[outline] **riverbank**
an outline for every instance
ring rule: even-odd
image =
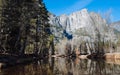
[[[26,64],[34,61],[38,59],[39,59],[39,58],[32,54],[27,55],[29,54],[21,55],[16,55],[4,54],[0,54],[0,66],[1,70],[3,68],[5,68],[17,65],[22,64]]]
[[[27,64],[35,61],[41,59],[40,57],[39,59],[39,57],[32,54],[27,54],[19,56],[20,55],[14,55],[4,54],[0,54],[0,66],[1,70],[3,68],[5,68],[18,65],[23,64]],[[76,55],[76,58],[85,59],[105,59],[103,60],[110,62],[107,60],[118,60],[116,61],[120,60],[120,53],[107,53],[103,55],[91,54],[93,55]],[[64,57],[62,58],[67,57],[72,57],[72,54],[71,56],[61,55],[53,55],[49,57],[56,57],[54,58],[59,57]],[[120,63],[116,63],[119,64],[120,64]]]

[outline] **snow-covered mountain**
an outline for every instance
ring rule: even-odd
[[[110,40],[115,41],[116,39],[116,34],[115,36],[113,29],[111,27],[110,28],[106,22],[106,20],[102,18],[99,14],[92,12],[89,13],[87,10],[88,9],[82,9],[81,11],[73,12],[72,14],[68,15],[62,14],[64,15],[58,16],[56,16],[51,14],[50,17],[50,24],[51,24],[53,28],[52,27],[52,32],[53,32],[55,36],[62,37],[66,36],[67,37],[72,37],[69,35],[72,35],[73,39],[75,38],[79,38],[84,37],[84,40],[96,40],[96,37],[97,39],[100,34],[101,41],[104,37],[105,40]]]

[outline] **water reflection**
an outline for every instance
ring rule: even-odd
[[[87,59],[85,60],[81,60],[78,58],[74,59],[66,58],[51,58],[53,59],[45,60],[38,61],[28,65],[21,65],[14,67],[9,68],[1,70],[0,73],[0,75],[120,75],[120,65],[113,64],[107,63],[105,63],[105,62],[101,60],[100,62],[100,60],[96,61],[92,61]]]

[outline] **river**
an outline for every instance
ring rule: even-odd
[[[52,58],[48,60],[46,59],[47,60],[42,60],[34,62],[33,63],[15,66],[0,70],[0,75],[120,75],[120,65],[119,65],[112,63],[106,63],[105,61],[99,60],[96,61],[87,59],[82,60],[78,58],[74,59],[68,58]]]

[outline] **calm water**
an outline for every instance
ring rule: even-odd
[[[104,61],[99,61],[83,60],[78,59],[62,58],[54,58],[52,59],[47,60],[49,61],[44,60],[38,61],[31,64],[25,65],[21,65],[5,69],[1,70],[0,71],[0,75],[120,75],[120,65],[112,64],[105,63]]]

